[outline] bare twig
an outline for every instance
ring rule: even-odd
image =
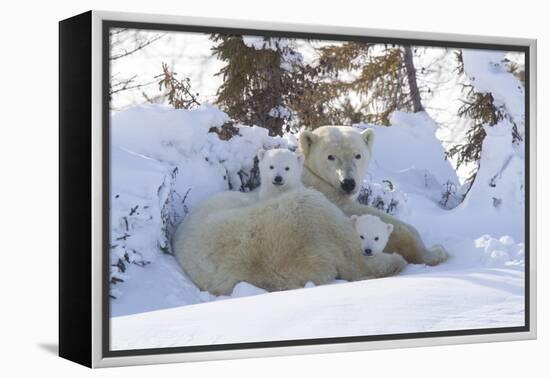
[[[178,80],[176,77],[177,73],[169,70],[167,63],[162,63],[162,71],[164,72],[154,77],[158,80],[159,88],[161,91],[164,87],[168,101],[175,109],[190,109],[196,106],[200,106],[201,105],[198,99],[199,93],[193,93],[189,78],[185,78],[184,80]]]
[[[122,52],[118,54],[111,55],[110,60],[112,61],[120,59],[135,53],[143,49],[153,43],[164,37],[164,34],[159,34],[155,36],[154,36],[150,39],[143,41],[137,41],[135,45],[130,49],[129,50],[125,50]]]
[[[134,84],[137,75],[135,75],[130,78],[125,79],[115,83],[114,84],[112,79],[111,82],[112,83],[109,93],[111,96],[117,93],[128,90],[135,89],[139,89],[156,83],[156,81],[152,81],[138,84]]]

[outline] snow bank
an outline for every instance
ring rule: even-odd
[[[400,172],[408,170],[428,170],[435,180],[441,183],[448,181],[458,182],[455,170],[445,158],[445,152],[435,134],[437,126],[426,112],[413,113],[393,112],[390,118],[391,127],[375,126],[375,138],[374,166],[386,171],[395,172]]]
[[[358,194],[357,199],[359,203],[379,209],[393,215],[399,216],[408,212],[407,201],[407,195],[397,188],[389,180],[385,180],[381,183],[373,182],[364,182]]]
[[[112,128],[111,133],[112,145],[125,148],[155,159],[172,163],[177,163],[183,158],[208,153],[205,149],[209,142],[208,130],[212,127],[219,127],[230,120],[226,114],[212,106],[201,106],[197,110],[191,111],[181,109],[177,110],[167,106],[151,105],[135,106],[112,117]]]
[[[389,278],[334,285],[328,285],[201,304],[112,319],[111,336],[113,350],[235,343],[386,334],[484,328],[488,326],[497,327],[522,326],[524,318],[523,305],[523,277],[520,272],[491,269],[483,269],[455,272],[426,272]]]
[[[517,78],[506,70],[503,64],[505,53],[475,50],[464,50],[464,68],[470,77],[472,85],[480,92],[490,92],[493,96],[495,105],[501,108],[505,118],[493,126],[484,125],[486,136],[483,142],[478,171],[475,180],[464,201],[456,211],[468,214],[475,213],[479,222],[485,224],[485,229],[492,232],[498,230],[520,240],[524,240],[525,210],[525,168],[523,131],[525,122],[524,91]],[[520,135],[519,141],[513,138],[514,126]]]
[[[512,125],[507,121],[502,121],[496,125],[483,127],[487,134],[483,143],[480,161],[480,166],[474,182],[462,206],[473,206],[482,211],[501,211],[518,214],[524,206],[524,159],[517,152],[512,141]]]
[[[291,147],[291,143],[296,143],[295,139],[290,138],[270,137],[265,128],[236,125],[240,134],[228,141],[221,141],[215,133],[208,133],[211,128],[218,128],[230,120],[226,114],[214,106],[205,105],[193,110],[175,109],[160,105],[143,105],[118,113],[112,117],[112,144],[157,160],[170,166],[184,165],[179,174],[190,171],[193,166],[200,164],[189,175],[195,177],[210,173],[227,182],[223,186],[220,180],[215,180],[214,191],[224,190],[228,187],[241,188],[241,176],[252,169],[258,148]],[[207,190],[214,185],[201,186],[201,191]],[[207,184],[212,177],[204,180]]]
[[[525,265],[525,258],[524,243],[515,243],[514,239],[509,236],[504,236],[498,239],[494,238],[489,235],[484,235],[475,241],[475,246],[483,251],[483,260],[490,262],[488,263],[495,266],[504,265]]]
[[[509,72],[504,62],[507,52],[503,51],[495,51],[464,49],[463,54],[464,69],[470,80],[478,92],[492,94],[496,106],[504,106],[509,114],[518,122],[523,123],[525,116],[525,107],[524,88],[516,77]]]
[[[406,198],[412,194],[416,194],[429,198],[435,203],[440,203],[448,183],[458,188],[459,184],[457,175],[449,161],[445,159],[445,151],[441,143],[436,136],[437,125],[425,112],[415,113],[394,112],[391,117],[391,127],[363,124],[355,125],[361,129],[372,128],[375,133],[374,156],[370,164],[366,180],[364,185],[368,187],[374,182],[379,184],[382,188],[386,188],[388,183],[398,195],[399,199],[395,199],[401,204],[403,213],[407,213]],[[448,207],[457,203],[456,199],[452,199]],[[387,197],[387,193],[382,195]],[[382,185],[385,181],[386,185]]]
[[[227,115],[214,106],[205,105],[193,110],[178,110],[160,105],[146,105],[129,109],[112,116],[111,139],[111,226],[111,277],[114,314],[123,314],[133,311],[139,312],[151,308],[151,303],[162,303],[161,307],[194,303],[213,299],[200,293],[178,268],[172,268],[163,259],[162,253],[171,254],[171,237],[176,227],[183,219],[187,211],[201,201],[220,191],[242,188],[254,167],[254,159],[259,148],[289,147],[296,148],[297,140],[292,134],[282,137],[270,137],[265,128],[236,125],[240,134],[227,141],[221,141],[210,129],[219,127],[230,120]],[[162,276],[182,276],[184,280],[177,280],[176,286],[193,287],[184,294],[175,295],[172,300],[144,301],[141,297],[130,294],[130,298],[123,298],[128,293],[150,293],[151,282],[143,277],[141,270],[163,272]],[[161,284],[156,286],[159,291],[167,289]]]
[[[117,164],[112,166],[111,183],[111,250],[110,254],[111,270],[111,281],[115,284],[126,281],[129,277],[127,270],[132,269],[131,265],[145,266],[151,263],[156,258],[159,249],[168,248],[169,244],[166,233],[166,225],[161,215],[165,212],[166,202],[174,185],[173,177],[169,168],[150,158],[116,147],[111,149],[111,159]],[[123,292],[118,287],[114,287],[110,295],[119,298]]]

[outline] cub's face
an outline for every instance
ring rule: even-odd
[[[272,185],[281,190],[293,189],[301,186],[301,179],[303,163],[303,156],[296,154],[289,150],[285,149],[273,149],[268,151],[260,150],[258,154],[261,185]]]
[[[360,237],[362,252],[365,256],[371,256],[377,254],[382,253],[389,239],[390,234],[393,230],[393,225],[385,223],[378,217],[371,215],[364,215],[360,216],[352,215],[351,219],[354,225],[356,231]]]
[[[355,195],[360,188],[371,157],[374,138],[374,134],[372,129],[365,130],[361,133],[350,127],[342,126],[323,126],[312,132],[304,131],[300,137],[300,148],[305,157],[304,166],[344,195],[349,196]]]

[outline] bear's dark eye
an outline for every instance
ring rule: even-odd
[[[285,167],[285,170],[288,171],[289,171],[290,168],[289,167]]]
[[[358,155],[355,155],[356,160],[357,159],[361,159],[361,155],[360,154],[356,154]]]
[[[376,241],[380,240],[379,239],[379,237],[377,236],[373,239]]]
[[[335,160],[334,156],[332,155],[328,155],[328,160]]]
[[[272,165],[268,168],[272,170],[274,169],[274,166]]]
[[[364,239],[364,236],[362,235],[359,236],[361,237],[359,238]]]

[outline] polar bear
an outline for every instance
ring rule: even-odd
[[[322,193],[349,216],[354,215],[370,214],[380,217],[384,222],[393,224],[394,228],[385,250],[400,253],[409,263],[423,263],[429,265],[436,265],[448,259],[448,252],[442,246],[435,246],[430,249],[426,248],[423,242],[415,228],[380,210],[359,204],[356,200],[357,195],[373,152],[374,133],[373,129],[367,129],[360,133],[355,128],[344,126],[324,126],[311,131],[303,131],[300,136],[300,149],[304,157],[304,165],[302,181],[306,187],[314,188]]]
[[[383,222],[379,217],[368,214],[358,216],[353,214],[350,218],[360,239],[362,253],[366,256],[371,256],[383,253],[385,247],[394,228],[393,224]]]
[[[350,219],[337,207],[316,190],[302,188],[284,193],[274,198],[232,206],[226,205],[220,209],[215,205],[222,205],[225,197],[223,193],[194,208],[176,230],[173,242],[175,256],[186,273],[199,288],[217,295],[228,295],[238,282],[247,282],[268,291],[302,288],[309,281],[318,285],[341,279],[352,281],[387,276],[400,272],[408,263],[398,254],[381,254],[365,260],[361,252],[361,246]],[[236,196],[237,200],[251,197]]]
[[[275,197],[287,191],[297,189],[303,186],[301,181],[303,161],[303,156],[295,153],[287,149],[273,149],[266,151],[261,148],[258,152],[260,178],[261,184],[258,192],[259,200],[263,200]]]

